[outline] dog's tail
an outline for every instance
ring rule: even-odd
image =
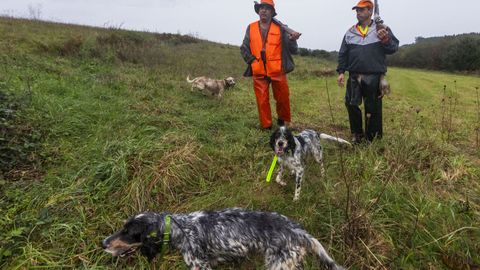
[[[318,240],[311,236],[310,237],[310,243],[312,250],[312,252],[319,256],[321,262],[327,269],[334,270],[345,270],[345,268],[337,264],[328,254],[324,248]]]
[[[191,75],[188,75],[186,79],[188,83],[192,83],[196,80],[190,80],[189,76]]]
[[[343,144],[350,146],[352,146],[351,143],[343,139],[326,134],[322,133],[318,136],[320,136],[320,139],[328,140],[329,141],[333,141],[338,143]]]

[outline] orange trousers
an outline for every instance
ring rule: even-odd
[[[259,116],[260,123],[262,128],[268,128],[272,126],[272,118],[270,105],[269,98],[269,88],[270,82],[272,86],[273,94],[276,103],[276,110],[278,118],[286,122],[291,122],[291,118],[289,94],[289,90],[288,83],[286,75],[281,75],[270,78],[272,79],[268,81],[265,77],[253,76],[254,88],[256,98]]]

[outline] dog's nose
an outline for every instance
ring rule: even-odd
[[[284,145],[285,144],[281,141],[277,143],[279,144],[278,145],[279,147],[283,147]]]
[[[100,247],[101,245],[103,249],[107,249],[108,247],[108,245],[105,240],[102,240],[100,243]]]

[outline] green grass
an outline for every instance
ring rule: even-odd
[[[346,151],[325,143],[327,177],[322,179],[315,162],[309,162],[300,202],[292,204],[293,184],[284,187],[264,182],[273,154],[268,146],[269,134],[258,130],[257,109],[250,79],[240,77],[245,69],[238,47],[196,40],[188,37],[132,32],[0,18],[0,92],[7,93],[22,102],[16,118],[9,123],[18,129],[35,131],[35,147],[19,148],[32,159],[26,169],[0,173],[0,269],[72,268],[103,269],[131,268],[140,269],[187,269],[177,252],[150,263],[140,256],[127,259],[115,259],[102,251],[97,243],[121,226],[123,219],[144,210],[180,212],[237,207],[280,212],[299,222],[323,243],[336,260],[352,269],[465,269],[469,265],[480,265],[480,149],[476,141],[479,124],[476,87],[480,86],[480,77],[415,70],[391,68],[388,76],[394,92],[384,100],[385,139],[366,147]],[[334,64],[311,58],[296,58],[297,68],[289,77],[294,125],[349,138],[348,120],[343,103],[344,90],[336,86],[334,77],[316,77],[322,70],[334,68]],[[236,77],[239,84],[219,101],[191,91],[184,79],[188,76]],[[242,269],[261,269],[261,260],[252,260],[243,265]],[[304,268],[319,269],[312,257]]]

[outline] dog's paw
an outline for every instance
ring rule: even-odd
[[[299,200],[299,196],[295,195],[293,199],[294,202],[297,202]]]
[[[278,183],[278,184],[284,187],[287,185],[285,182],[281,181],[276,183]]]
[[[278,184],[282,186],[286,186],[286,184],[282,179],[281,175],[279,174],[278,174],[275,180]]]

